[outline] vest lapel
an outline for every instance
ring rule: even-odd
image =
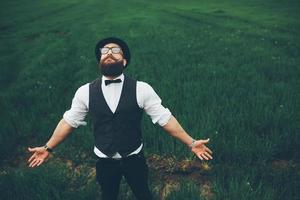
[[[119,101],[116,108],[115,113],[118,111],[123,98],[124,98],[125,84],[127,84],[126,81],[126,77],[124,73],[124,81],[122,87],[120,96]],[[111,112],[109,113],[114,114],[107,103],[102,90],[102,77],[100,80],[100,88],[99,88],[101,92],[101,96],[103,99],[106,105],[106,108]]]
[[[115,113],[120,109],[120,105],[122,104],[125,94],[124,96],[124,92],[126,89],[127,83],[127,79],[124,73],[124,83],[123,83],[121,92],[118,104],[116,108]]]

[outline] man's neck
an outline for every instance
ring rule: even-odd
[[[105,76],[107,79],[112,80],[118,76],[116,76],[112,77],[114,76]]]
[[[121,73],[120,75],[114,76],[105,76],[107,79],[112,80],[122,75]],[[104,75],[103,74],[103,76],[104,76]]]

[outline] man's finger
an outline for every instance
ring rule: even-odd
[[[34,160],[30,162],[29,167],[33,167],[32,166],[35,162],[35,160]]]
[[[39,163],[38,161],[37,166],[41,165],[42,164],[44,160],[39,160]]]
[[[209,160],[208,157],[207,158],[205,154],[200,155],[207,160]]]
[[[29,146],[28,150],[31,152],[32,152],[36,151],[36,148],[30,148]]]
[[[197,154],[198,158],[199,157],[202,161],[203,159],[200,154]]]
[[[213,154],[213,152],[207,147],[204,149],[209,152],[211,154]]]
[[[211,159],[212,159],[212,157],[208,152],[204,152],[205,155]]]
[[[32,161],[31,162],[29,165],[29,167],[31,167],[38,161],[35,159]]]
[[[36,154],[34,154],[29,158],[28,163],[30,162],[35,158]]]
[[[208,143],[209,142],[209,138],[207,139],[202,141],[202,143]]]
[[[35,159],[37,160],[34,160],[31,166],[34,167],[36,166],[39,161],[40,160]]]

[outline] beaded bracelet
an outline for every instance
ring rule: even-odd
[[[192,139],[192,143],[189,145],[187,145],[191,148],[195,147],[195,144],[196,140],[194,139]]]

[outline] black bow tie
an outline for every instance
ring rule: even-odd
[[[113,80],[105,80],[105,85],[108,85],[112,83],[118,83],[122,82],[121,79],[117,79]]]

